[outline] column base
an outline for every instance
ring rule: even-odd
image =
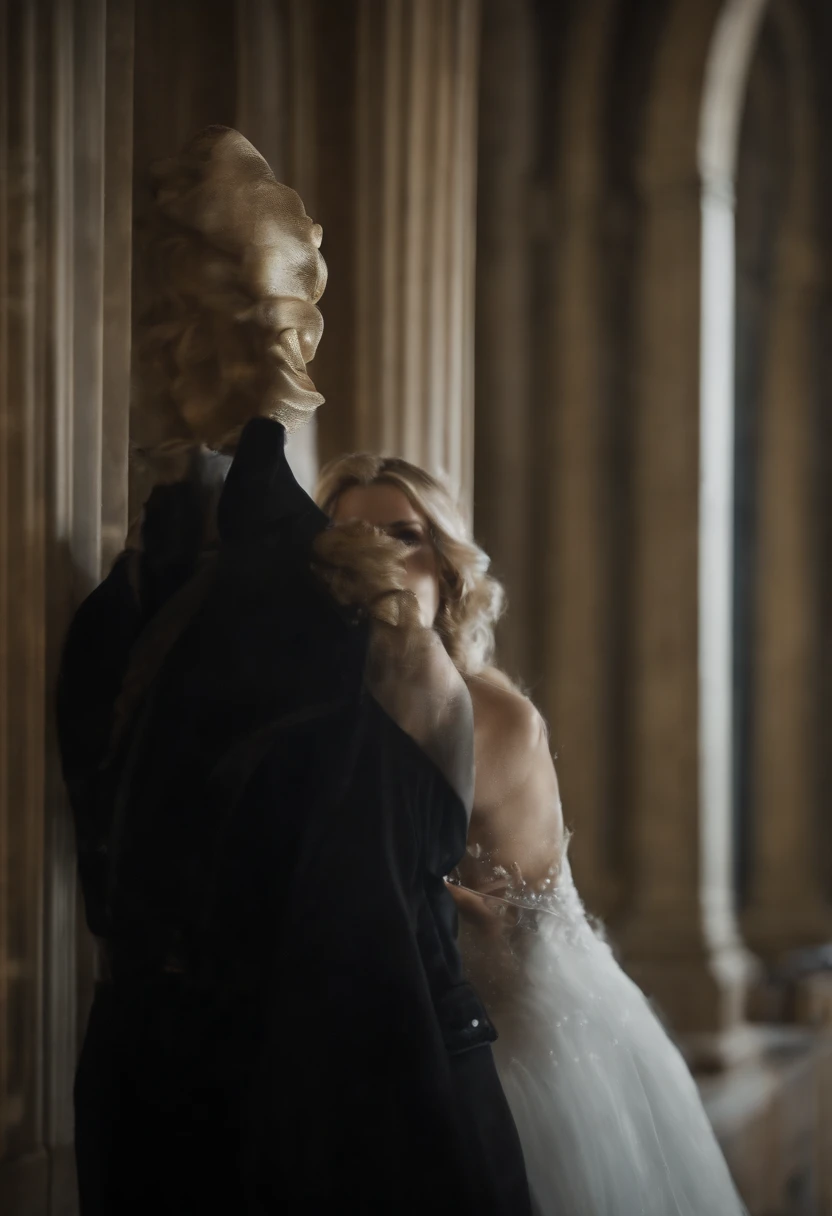
[[[832,943],[822,947],[789,953],[782,958],[779,965],[769,968],[754,984],[749,994],[749,1016],[755,1023],[770,1023],[775,1022],[832,1027]]]
[[[766,1039],[762,1028],[743,1022],[731,1028],[723,1031],[686,1034],[679,1039],[678,1046],[692,1072],[705,1075],[719,1073],[751,1063],[760,1058],[765,1049]]]
[[[832,973],[827,972],[806,977],[798,983],[795,995],[795,1018],[799,1025],[821,1029],[828,1032],[832,1029]]]
[[[749,987],[761,974],[760,962],[736,939],[718,947],[708,948],[701,940],[697,943],[673,941],[673,934],[655,934],[652,950],[644,939],[637,941],[632,934],[625,934],[622,941],[625,970],[642,989],[675,1033],[687,1041],[702,1043],[700,1054],[705,1058],[730,1059],[746,1051],[747,1037],[738,1033],[746,1024],[746,1006]]]
[[[801,900],[799,896],[790,897],[787,891],[779,895],[777,902],[753,903],[740,915],[744,938],[755,952],[769,964],[781,964],[792,952],[826,945],[832,941],[832,906],[819,896]]]
[[[0,1210],[10,1213],[18,1212],[33,1216],[48,1216],[49,1204],[49,1162],[47,1153],[42,1147],[23,1156],[6,1159],[0,1162]]]

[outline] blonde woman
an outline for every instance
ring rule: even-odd
[[[494,1046],[500,1076],[520,1133],[535,1209],[543,1216],[737,1216],[743,1210],[686,1065],[639,991],[618,966],[604,940],[589,923],[570,875],[557,781],[544,723],[534,707],[492,663],[494,626],[503,606],[502,588],[488,573],[489,559],[472,540],[450,493],[438,479],[403,460],[358,453],[336,460],[322,471],[316,498],[337,527],[363,521],[400,542],[402,571],[391,571],[391,584],[403,585],[415,595],[422,623],[433,627],[468,685],[474,710],[476,778],[466,857],[451,880],[461,919],[460,945],[469,974],[501,1036]]]

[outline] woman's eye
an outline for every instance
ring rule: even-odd
[[[415,547],[421,544],[423,538],[421,533],[417,530],[413,529],[403,529],[396,532],[395,538],[401,541],[410,547]]]

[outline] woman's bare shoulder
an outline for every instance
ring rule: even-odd
[[[556,785],[556,779],[549,749],[548,733],[543,718],[533,703],[499,673],[486,672],[467,680],[473,708],[478,793],[481,806],[498,804],[530,779]]]
[[[473,708],[475,729],[485,737],[499,743],[499,750],[510,747],[526,753],[529,748],[536,749],[542,740],[548,738],[545,723],[534,703],[520,691],[499,671],[487,669],[478,675],[467,680]]]

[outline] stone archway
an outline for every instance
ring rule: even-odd
[[[699,674],[699,757],[702,817],[702,882],[711,917],[733,916],[734,879],[732,818],[733,710],[734,449],[735,335],[735,180],[738,142],[748,74],[767,0],[727,0],[718,18],[708,56],[700,114],[698,164],[701,183],[701,263],[699,406],[700,491],[698,532]]]
[[[764,18],[782,49],[788,75],[791,158],[786,204],[773,251],[774,273],[770,288],[768,340],[758,401],[758,532],[766,553],[755,572],[750,660],[756,674],[750,756],[751,808],[750,904],[742,918],[751,946],[770,959],[794,948],[824,942],[832,935],[832,916],[813,859],[816,834],[814,787],[817,769],[812,727],[815,602],[811,446],[812,423],[811,348],[816,292],[815,157],[816,119],[808,93],[811,70],[802,17],[787,0],[727,0],[717,23],[708,61],[702,102],[698,155],[702,187],[700,423],[701,492],[699,526],[700,758],[703,812],[713,820],[706,871],[723,891],[730,885],[730,850],[724,847],[725,827],[732,815],[733,704],[732,621],[735,449],[735,201],[738,148],[748,80]]]

